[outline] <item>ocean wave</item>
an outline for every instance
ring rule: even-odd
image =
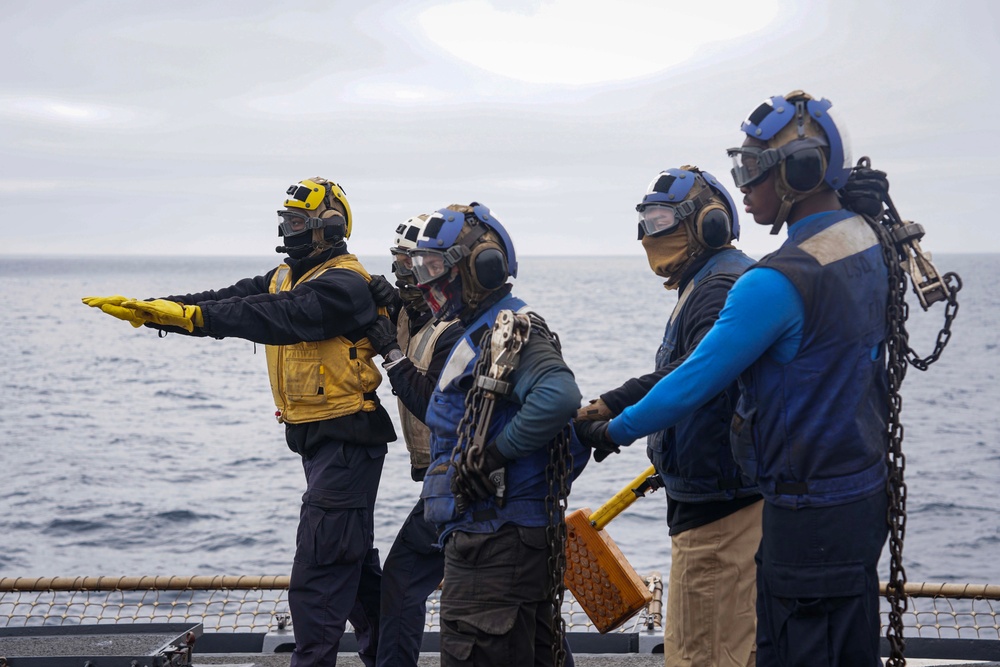
[[[54,536],[70,536],[75,534],[106,530],[109,526],[107,522],[90,520],[72,519],[54,519],[47,524],[41,531],[42,534]]]

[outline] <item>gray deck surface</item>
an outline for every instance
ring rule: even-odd
[[[641,654],[574,654],[575,664],[581,667],[662,667],[664,663],[663,655]],[[221,654],[209,656],[195,656],[194,665],[227,665],[231,667],[288,667],[290,660],[290,654]],[[357,655],[341,653],[338,660],[337,667],[364,667]],[[422,653],[419,660],[419,667],[436,667],[440,665],[440,658],[438,653]]]
[[[290,654],[224,654],[195,656],[194,665],[206,665],[236,667],[288,667],[290,660]],[[660,667],[664,664],[663,655],[631,653],[633,654],[574,654],[575,664],[581,667]],[[913,667],[924,665],[933,665],[937,667],[959,667],[963,666],[986,667],[1000,667],[1000,662],[951,663],[942,661],[926,661],[918,659],[911,659],[906,662]],[[364,667],[357,655],[343,653],[338,660],[338,667]],[[419,667],[437,667],[440,663],[439,653],[422,653],[419,660]]]

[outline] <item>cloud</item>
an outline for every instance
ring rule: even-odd
[[[581,86],[620,81],[653,75],[688,60],[707,45],[735,40],[765,27],[777,16],[778,4],[775,0],[760,0],[750,3],[727,0],[705,0],[695,3],[655,3],[639,0],[617,0],[611,12],[606,4],[573,0],[553,0],[525,8],[512,9],[486,0],[461,0],[429,7],[418,16],[419,24],[429,39],[459,59],[493,73],[530,83]]]
[[[762,4],[604,3],[523,0],[506,2],[428,0],[340,3],[306,0],[287,12],[263,0],[244,0],[236,14],[224,3],[207,3],[195,13],[178,4],[83,0],[54,15],[46,3],[22,3],[0,17],[0,59],[13,65],[0,72],[0,217],[6,221],[28,219],[44,203],[48,232],[0,230],[0,252],[270,254],[276,241],[274,212],[288,184],[319,173],[344,185],[357,219],[351,250],[379,255],[389,245],[394,227],[407,217],[455,202],[481,201],[499,212],[523,255],[573,252],[642,254],[635,240],[634,207],[654,173],[692,162],[730,183],[725,148],[740,143],[739,122],[765,97],[798,88],[832,99],[836,120],[849,128],[855,156],[870,155],[875,166],[889,171],[900,212],[926,224],[934,252],[1000,250],[1000,239],[983,237],[980,221],[989,211],[1000,140],[991,114],[1000,104],[989,66],[1000,58],[993,5],[971,1],[952,6],[921,0],[903,3],[766,1]],[[744,220],[742,245],[756,255],[774,248],[777,239]],[[59,193],[41,203],[45,189]]]
[[[0,96],[0,117],[10,121],[39,125],[51,125],[89,127],[106,131],[110,129],[122,130],[153,126],[163,119],[161,115],[144,108],[93,102],[65,97],[30,95],[8,95]]]

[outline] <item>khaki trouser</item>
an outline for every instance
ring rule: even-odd
[[[667,615],[664,632],[665,667],[753,667],[756,660],[755,642],[756,622],[756,570],[754,558],[760,542],[763,501],[759,501],[715,522],[672,536],[672,558],[668,589]]]

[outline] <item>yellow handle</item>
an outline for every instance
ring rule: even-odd
[[[599,531],[629,506],[638,498],[644,496],[643,492],[638,491],[649,477],[656,475],[655,467],[650,466],[590,516],[588,521]]]

